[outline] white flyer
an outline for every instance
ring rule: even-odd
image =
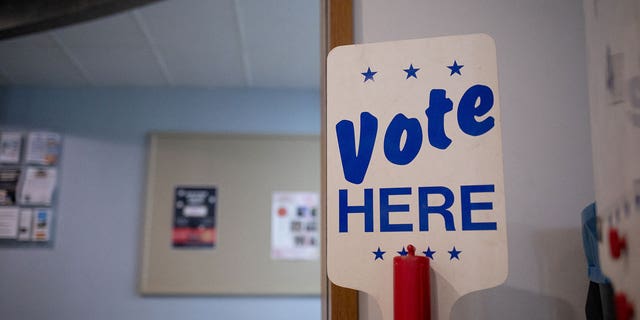
[[[0,135],[0,163],[10,163],[12,164],[19,163],[20,159],[20,155],[22,142],[22,137],[20,133],[16,132],[2,132]]]
[[[18,241],[27,241],[31,240],[31,232],[33,216],[33,210],[30,208],[21,208],[19,213],[18,232],[17,237]]]
[[[19,207],[0,207],[0,239],[14,239],[17,237],[18,223],[18,217]]]
[[[61,134],[50,132],[32,132],[28,134],[27,144],[26,159],[27,163],[47,165],[53,165],[57,163],[60,155],[61,145]]]
[[[34,209],[34,214],[32,226],[32,241],[48,241],[50,238],[50,227],[51,223],[52,215],[51,209],[45,208]]]
[[[319,228],[319,197],[318,193],[312,192],[276,192],[272,194],[271,227],[271,258],[275,260],[317,260],[319,257],[319,243],[320,239]]]
[[[53,194],[56,182],[57,174],[57,168],[41,167],[28,167],[25,173],[21,185],[19,199],[21,204],[26,204],[30,205],[34,204],[39,205],[47,205],[51,204]]]

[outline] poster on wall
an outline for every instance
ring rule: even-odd
[[[24,174],[21,190],[19,198],[21,204],[30,205],[51,205],[56,182],[57,176],[57,169],[50,167],[28,167]]]
[[[0,135],[0,163],[10,163],[14,164],[19,163],[20,159],[21,145],[22,138],[20,133],[14,132],[2,132]]]
[[[48,208],[37,208],[33,209],[34,215],[32,222],[32,241],[40,241],[44,242],[49,241],[50,237],[51,224],[52,218],[52,210]]]
[[[318,193],[312,192],[274,192],[272,196],[271,221],[271,258],[275,260],[317,260],[319,256],[319,197]]]
[[[175,186],[173,232],[172,240],[174,248],[213,248],[216,244],[217,237],[215,219],[215,211],[217,199],[217,191],[215,187],[211,186]]]
[[[58,162],[61,149],[61,134],[50,132],[32,132],[28,134],[26,154],[26,162],[31,164],[54,165]]]
[[[19,179],[20,175],[20,168],[0,168],[0,206],[11,206],[16,204],[16,192]]]
[[[14,239],[17,237],[18,229],[18,219],[19,207],[0,207],[0,239]]]

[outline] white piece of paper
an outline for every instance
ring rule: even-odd
[[[19,163],[20,159],[20,155],[22,142],[22,137],[20,133],[16,132],[4,132],[0,134],[0,163]]]
[[[29,241],[31,238],[31,232],[33,217],[33,210],[29,208],[20,208],[18,227],[18,233],[17,237],[18,241]]]
[[[271,258],[275,260],[317,260],[319,256],[319,243],[320,239],[319,230],[319,194],[312,192],[276,192],[272,194],[271,227]]]
[[[18,217],[19,207],[0,207],[0,238],[5,239],[14,239],[17,237],[18,223]]]
[[[57,168],[45,168],[29,167],[24,174],[21,191],[19,197],[21,204],[28,204],[47,205],[51,204],[53,194],[56,182],[57,174]]]
[[[48,241],[50,238],[50,227],[51,223],[52,213],[51,209],[45,208],[34,209],[34,214],[32,228],[32,241]]]
[[[29,163],[47,165],[52,165],[56,164],[59,158],[61,146],[61,135],[53,132],[32,132],[28,134],[26,158],[26,162]]]

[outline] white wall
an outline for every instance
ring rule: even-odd
[[[500,287],[464,296],[454,307],[452,319],[584,319],[584,306],[588,284],[580,231],[580,211],[594,199],[586,78],[585,41],[582,0],[451,0],[447,1],[403,0],[356,0],[354,13],[356,43],[362,43],[481,32],[495,37],[497,47],[501,102],[510,272],[506,283]],[[374,303],[365,297],[361,297],[361,319],[378,319],[379,315]]]
[[[317,91],[265,90],[243,90],[69,89],[0,88],[0,127],[51,129],[64,134],[64,147],[59,188],[58,218],[54,249],[14,249],[0,248],[0,320],[57,319],[71,320],[214,319],[320,319],[320,300],[319,296],[307,297],[140,297],[137,292],[146,156],[146,134],[150,131],[170,130],[175,131],[319,134],[320,122],[319,95]]]

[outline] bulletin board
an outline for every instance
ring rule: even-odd
[[[320,140],[318,136],[297,136],[155,133],[150,135],[141,269],[140,290],[143,295],[315,295],[320,293],[320,259],[303,261],[275,260],[271,258],[271,201],[274,192],[289,191],[301,191],[320,192]],[[172,243],[174,205],[177,186],[202,186],[215,189],[216,197],[215,246],[200,248],[176,248]]]

